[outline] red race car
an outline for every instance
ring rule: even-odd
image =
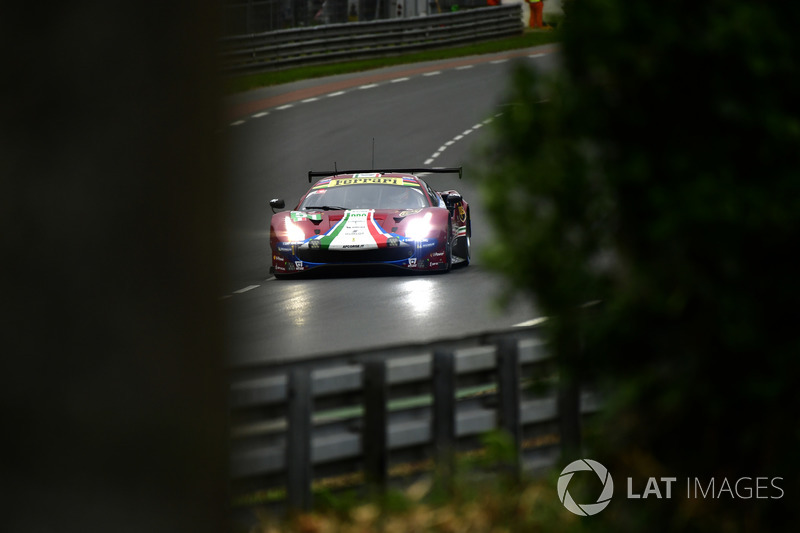
[[[309,183],[315,177],[323,177],[312,186],[292,210],[275,211],[286,207],[283,199],[270,200],[273,213],[270,230],[270,242],[273,265],[270,271],[280,278],[327,266],[386,265],[410,271],[449,271],[454,264],[468,265],[470,261],[470,213],[468,204],[456,190],[437,192],[417,175],[425,173],[457,173],[461,178],[462,168],[387,169],[309,172]]]

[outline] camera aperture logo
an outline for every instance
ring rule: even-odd
[[[597,514],[606,508],[610,502],[613,495],[614,487],[613,480],[609,472],[603,465],[596,461],[589,459],[581,459],[573,462],[566,466],[562,471],[559,477],[557,485],[558,497],[567,510],[577,515],[584,516],[589,516]],[[574,501],[568,490],[568,486],[574,474],[580,471],[593,471],[599,478],[603,486],[602,491],[597,499],[596,503],[586,503],[580,504]]]

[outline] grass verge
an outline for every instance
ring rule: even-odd
[[[559,41],[559,32],[555,29],[526,30],[523,35],[464,46],[427,51],[391,57],[314,66],[300,67],[276,71],[229,78],[226,82],[226,91],[230,94],[247,91],[256,88],[293,82],[301,80],[362,71],[391,66],[475,55],[494,53],[552,43]]]
[[[276,533],[301,531],[307,533],[406,533],[411,531],[421,533],[495,533],[505,531],[522,531],[563,530],[564,519],[575,521],[559,502],[553,476],[536,479],[516,476],[500,465],[508,463],[514,453],[510,437],[501,431],[485,435],[483,451],[460,456],[451,483],[441,477],[431,463],[420,468],[430,473],[416,478],[403,489],[393,488],[384,491],[338,491],[322,489],[315,493],[315,509],[309,512],[275,516],[263,508],[252,508],[255,523],[248,528],[248,533]]]

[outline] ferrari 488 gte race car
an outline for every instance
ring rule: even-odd
[[[285,277],[328,266],[386,265],[410,271],[449,271],[454,264],[468,265],[470,260],[470,214],[468,204],[456,190],[437,192],[417,175],[424,173],[457,173],[461,178],[461,168],[419,168],[413,169],[332,171],[328,172],[309,172],[309,183],[315,177],[323,177],[311,187],[292,210],[275,211],[286,207],[283,199],[270,200],[273,213],[270,230],[272,265],[271,271],[278,277]]]

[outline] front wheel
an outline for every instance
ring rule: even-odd
[[[452,231],[452,224],[448,222],[448,229],[446,237],[445,250],[445,259],[446,263],[445,272],[449,272],[451,270],[453,263],[453,252],[451,239]]]
[[[468,217],[466,227],[466,231],[465,235],[457,238],[455,245],[453,248],[453,254],[460,259],[459,265],[466,267],[471,263],[471,225]]]

